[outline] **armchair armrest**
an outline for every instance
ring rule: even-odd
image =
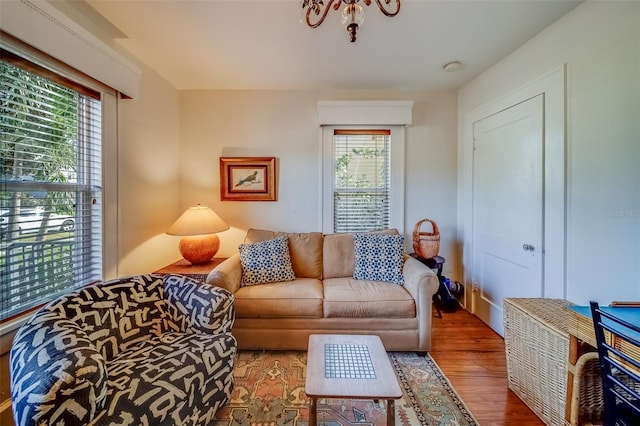
[[[420,325],[419,338],[419,346],[425,350],[430,350],[432,310],[432,303],[433,295],[437,292],[439,285],[439,281],[437,275],[429,268],[417,260],[405,255],[405,260],[403,266],[403,274],[405,281],[404,285],[407,291],[411,294],[415,301],[416,307],[416,314]]]
[[[163,279],[163,283],[168,316],[173,323],[168,326],[175,331],[198,333],[219,334],[230,332],[235,318],[234,302],[233,295],[224,288],[212,286],[182,275],[166,275]]]
[[[75,322],[62,318],[57,311],[36,315],[19,330],[14,339],[10,354],[10,367],[11,395],[13,412],[21,425],[34,424],[88,424],[97,413],[104,409],[107,395],[107,375],[106,360],[87,335]]]
[[[240,288],[242,276],[242,268],[239,254],[234,254],[216,267],[210,272],[206,280],[207,284],[213,285],[227,289],[229,292],[234,293]]]

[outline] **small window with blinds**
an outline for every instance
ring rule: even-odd
[[[76,84],[3,51],[0,71],[0,322],[40,305],[65,292],[100,279],[102,272],[101,157],[101,109],[100,94]]]
[[[333,216],[334,232],[365,232],[373,230],[389,228],[390,222],[390,130],[354,130],[334,129],[334,158],[335,170],[333,194]]]

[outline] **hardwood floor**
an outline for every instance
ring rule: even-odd
[[[500,425],[536,426],[545,425],[508,387],[506,363],[503,339],[479,319],[466,311],[460,310],[455,313],[443,313],[441,319],[434,316],[433,321],[432,349],[430,353],[481,426]]]

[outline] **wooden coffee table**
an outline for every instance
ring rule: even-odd
[[[402,392],[381,340],[378,336],[362,335],[325,335],[311,335],[309,339],[306,376],[305,391],[310,398],[309,426],[317,425],[317,398],[336,398],[383,399],[387,401],[387,425],[395,425],[395,405],[394,400],[402,397]]]

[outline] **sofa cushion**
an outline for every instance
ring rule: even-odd
[[[295,274],[292,267],[288,244],[288,240],[286,236],[281,236],[273,239],[250,244],[241,244],[239,247],[242,271],[242,285],[251,285],[275,282],[290,281],[295,279]]]
[[[343,233],[341,234],[328,234],[324,236],[323,250],[322,259],[323,263],[322,267],[323,273],[322,277],[325,279],[329,278],[352,277],[354,273],[355,259],[353,233]],[[397,229],[386,229],[388,230],[373,231],[369,234],[398,235]]]
[[[323,314],[322,310],[323,300],[323,288],[320,280],[309,278],[297,278],[293,281],[272,283],[254,286],[243,287],[234,293],[236,317],[259,318],[286,318],[290,317],[309,318],[321,318]]]
[[[402,285],[404,284],[404,279],[402,273],[404,249],[404,237],[399,235],[354,234],[354,241],[355,264],[353,277],[356,279],[391,282]]]
[[[352,278],[335,278],[324,280],[324,303],[323,312],[325,317],[364,318],[412,318],[416,316],[416,308],[414,299],[404,287],[386,282],[363,280],[356,280]]]
[[[323,234],[319,232],[299,233],[293,233],[277,232],[266,230],[248,229],[245,239],[245,243],[252,243],[275,238],[281,236],[287,236],[292,265],[296,277],[322,279],[322,258]]]

